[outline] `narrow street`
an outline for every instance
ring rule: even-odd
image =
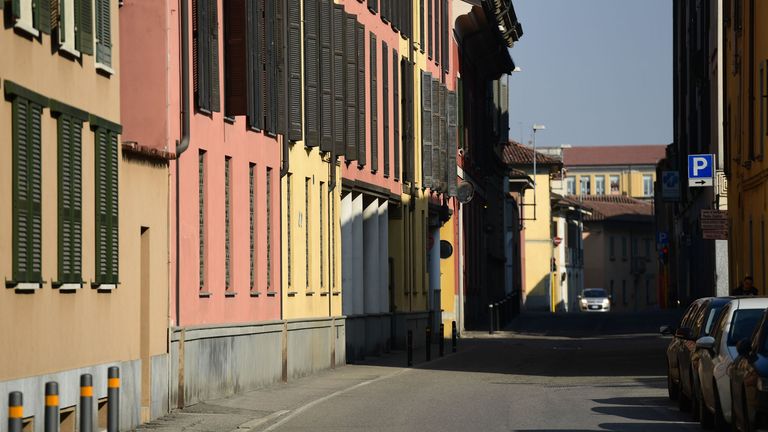
[[[675,321],[676,314],[651,312],[640,314],[619,314],[525,315],[514,322],[509,331],[492,335],[475,333],[461,341],[459,353],[439,359],[435,349],[432,362],[418,364],[413,369],[403,368],[403,353],[396,353],[364,364],[348,365],[335,371],[188,409],[147,425],[146,430],[169,432],[178,430],[215,431],[433,431],[669,431],[700,430],[687,414],[682,414],[667,398],[663,355],[667,340],[653,333],[661,324]],[[425,352],[415,354],[416,360],[423,360]]]

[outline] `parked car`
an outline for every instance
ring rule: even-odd
[[[582,294],[578,296],[580,308],[581,312],[609,312],[611,307],[611,296],[607,294],[605,290],[601,288],[587,288],[582,291]]]
[[[722,309],[710,335],[700,338],[696,343],[696,351],[694,355],[698,357],[698,373],[694,375],[694,391],[698,395],[699,407],[699,420],[704,428],[715,426],[719,430],[724,430],[731,421],[731,407],[730,378],[728,374],[728,370],[738,356],[736,346],[739,341],[752,334],[768,304],[768,298],[756,297],[734,298]]]
[[[729,373],[731,389],[732,411],[733,422],[737,429],[746,432],[768,427],[768,309],[762,315],[751,337],[743,339],[737,343],[737,351],[739,355],[730,369]]]
[[[697,396],[694,390],[693,373],[698,369],[698,365],[693,361],[693,355],[696,349],[696,342],[699,338],[709,335],[720,311],[732,298],[728,297],[707,297],[698,299],[692,303],[686,311],[678,327],[664,326],[660,329],[661,333],[666,335],[673,334],[672,340],[667,347],[668,381],[668,392],[670,399],[677,400],[681,411],[693,410],[694,419],[698,420]]]

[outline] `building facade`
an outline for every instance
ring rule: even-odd
[[[1,3],[5,26],[0,31],[0,48],[10,61],[0,63],[0,84],[3,97],[0,109],[0,193],[9,203],[0,212],[0,272],[7,288],[0,293],[0,320],[9,330],[0,339],[5,353],[0,360],[0,392],[23,391],[25,430],[43,431],[44,386],[47,381],[59,382],[59,404],[65,417],[79,415],[80,375],[88,373],[93,376],[94,422],[103,428],[108,366],[119,366],[122,379],[120,429],[132,429],[141,422],[167,411],[167,352],[168,268],[168,173],[167,154],[150,152],[143,144],[125,142],[121,98],[124,77],[118,0],[67,2],[64,8],[47,8],[45,3],[24,0]],[[7,424],[7,410],[1,410],[0,423]]]

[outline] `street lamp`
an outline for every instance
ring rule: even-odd
[[[536,177],[537,172],[536,149],[536,132],[540,130],[546,130],[546,126],[541,124],[534,123],[532,128],[533,130],[533,172],[534,194],[536,190]]]

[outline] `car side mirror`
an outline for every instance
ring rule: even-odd
[[[688,340],[692,339],[691,338],[691,329],[686,327],[681,327],[683,328],[678,328],[675,333],[676,337]]]
[[[665,326],[661,326],[659,330],[660,334],[665,335],[671,335],[675,332],[674,331],[673,327],[668,325],[663,325]]]
[[[712,350],[714,346],[715,342],[714,338],[710,336],[704,336],[696,341],[696,345],[697,349],[701,349]]]
[[[580,300],[583,298],[581,297],[583,296],[579,295],[576,297]]]
[[[752,348],[751,347],[751,341],[748,339],[741,339],[737,344],[737,351],[739,355],[745,357],[749,358],[750,357]]]

